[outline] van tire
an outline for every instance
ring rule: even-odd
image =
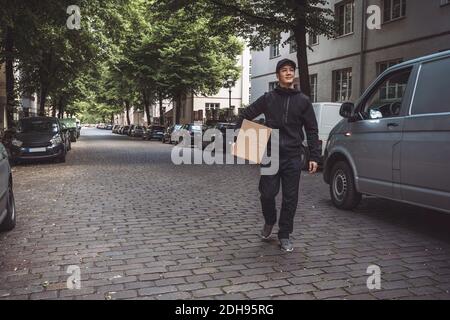
[[[13,230],[16,224],[16,213],[14,196],[12,186],[10,182],[10,185],[8,189],[7,199],[7,213],[5,218],[1,224],[0,225],[0,231],[8,231]]]
[[[330,190],[330,194],[333,204],[339,209],[348,210],[352,210],[361,202],[362,196],[356,189],[354,175],[352,170],[346,161],[339,161],[333,165],[331,172]]]

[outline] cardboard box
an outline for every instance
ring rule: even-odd
[[[231,153],[235,156],[244,159],[257,164],[260,164],[266,149],[272,130],[271,128],[262,125],[248,120],[244,120],[241,128],[237,137],[236,143],[232,144]]]

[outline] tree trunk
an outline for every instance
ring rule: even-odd
[[[143,99],[144,105],[147,121],[147,125],[151,125],[150,108],[149,103],[150,105],[149,98],[146,93],[144,89],[142,93],[143,95]]]
[[[126,116],[127,120],[127,124],[130,125],[131,125],[130,117],[129,113],[130,109],[130,103],[127,99],[127,101],[125,101]]]
[[[56,112],[57,106],[54,104],[53,103],[52,110],[52,117],[56,117]]]
[[[174,120],[174,124],[180,124],[181,114],[181,107],[182,95],[178,93],[175,97],[175,105],[174,112],[175,110]]]
[[[304,20],[298,19],[297,24],[294,30],[294,35],[297,46],[297,62],[300,81],[300,88],[303,93],[308,96],[311,96],[310,86],[309,71],[307,53],[306,30]]]
[[[10,128],[13,123],[13,112],[15,103],[14,84],[15,81],[14,76],[14,69],[13,65],[14,61],[14,46],[13,31],[11,27],[7,27],[6,30],[5,40],[6,68],[6,92],[7,96],[6,107],[6,115],[7,127]]]
[[[160,123],[161,125],[165,125],[164,113],[163,106],[163,97],[160,91],[159,96],[159,105],[160,119]]]
[[[60,96],[58,100],[58,118],[62,119],[64,116],[64,109],[62,97]]]
[[[40,93],[39,108],[39,113],[38,111],[39,116],[45,116],[45,104],[47,96],[47,89],[45,85],[46,84],[41,83]]]
[[[111,113],[111,119],[110,117],[111,121],[111,124],[114,124],[114,113]]]

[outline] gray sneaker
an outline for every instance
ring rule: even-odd
[[[293,249],[293,245],[290,239],[286,239],[286,238],[284,239],[279,239],[280,243],[281,250],[288,252],[292,252],[294,248]]]
[[[273,226],[273,225],[264,224],[264,226],[261,232],[261,235],[262,239],[266,240],[269,239],[270,236],[272,232]]]

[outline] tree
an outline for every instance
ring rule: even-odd
[[[228,18],[218,17],[206,11],[197,11],[197,8],[184,8],[168,14],[158,1],[154,11],[158,12],[157,19],[158,23],[154,25],[153,32],[154,37],[152,43],[160,46],[158,50],[160,56],[158,74],[163,75],[157,79],[164,92],[168,92],[175,102],[175,122],[179,124],[181,101],[184,95],[212,95],[217,93],[227,78],[238,79],[240,72],[236,65],[236,58],[242,51],[243,47],[242,43],[235,35],[235,30],[227,27]]]
[[[20,0],[15,1],[3,0],[0,4],[0,32],[2,36],[2,44],[0,52],[0,62],[6,61],[8,75],[7,79],[8,95],[8,117],[12,119],[12,108],[15,95],[14,89],[16,86],[13,69],[13,63],[17,61],[17,68],[20,72],[19,88],[22,93],[28,93],[39,92],[40,114],[44,114],[47,97],[51,96],[52,105],[68,104],[74,98],[67,95],[80,94],[72,89],[75,83],[82,73],[98,67],[99,62],[112,59],[117,48],[113,44],[121,35],[123,30],[120,26],[124,23],[120,14],[123,5],[127,5],[132,0],[57,0],[32,1]],[[69,5],[78,5],[82,10],[81,30],[69,30],[66,25],[67,15],[66,10]]]
[[[202,3],[202,10],[208,11],[217,16],[226,16],[230,17],[229,23],[234,27],[237,33],[249,40],[251,49],[260,49],[280,39],[280,32],[293,32],[286,42],[295,41],[297,48],[297,59],[299,70],[301,90],[306,94],[310,96],[310,87],[307,54],[308,45],[306,39],[306,33],[332,37],[335,33],[335,24],[332,10],[326,8],[328,0],[205,0],[199,1],[195,0],[168,0],[164,3],[169,10],[183,9],[196,7],[197,9]]]

